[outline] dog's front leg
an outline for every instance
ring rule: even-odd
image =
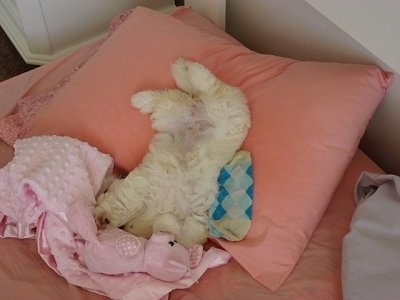
[[[145,210],[145,203],[131,194],[129,184],[123,179],[119,180],[115,180],[107,192],[100,194],[97,200],[97,204],[93,211],[93,215],[95,219],[98,228],[113,227],[115,228],[120,227]]]

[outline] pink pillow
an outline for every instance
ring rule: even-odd
[[[88,142],[114,157],[117,165],[128,171],[139,164],[146,150],[152,135],[149,118],[130,106],[130,97],[137,91],[149,89],[161,89],[175,86],[169,71],[170,63],[180,56],[202,63],[224,81],[241,88],[247,97],[252,115],[252,126],[243,148],[251,151],[254,165],[254,200],[252,225],[244,241],[234,243],[218,241],[254,278],[272,290],[277,290],[290,273],[302,254],[314,230],[330,201],[331,197],[355,151],[368,122],[381,100],[390,81],[390,75],[373,66],[311,62],[301,62],[286,58],[259,54],[246,48],[208,24],[203,29],[204,19],[188,9],[180,10],[178,16],[199,20],[191,23],[201,28],[186,24],[172,17],[144,8],[136,8],[132,14],[108,40],[102,44],[95,55],[71,78],[70,82],[55,97],[55,101],[33,123],[29,135],[55,134],[72,136]]]

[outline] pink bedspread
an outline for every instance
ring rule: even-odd
[[[113,161],[111,157],[80,141],[69,137],[44,136],[17,140],[14,146],[15,154],[13,160],[0,170],[0,236],[5,237],[28,238],[36,237],[38,252],[48,266],[64,277],[71,283],[115,299],[160,299],[175,288],[187,288],[197,281],[208,268],[224,264],[231,258],[227,252],[213,248],[204,254],[199,266],[184,275],[180,280],[172,282],[164,282],[144,273],[131,273],[113,276],[92,272],[86,268],[83,258],[83,250],[86,240],[96,236],[97,230],[90,208],[95,204],[95,197],[102,185],[104,177],[112,171]]]

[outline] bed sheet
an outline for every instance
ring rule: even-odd
[[[362,171],[382,173],[380,168],[362,152],[358,150],[354,158],[350,164],[324,216],[316,230],[304,254],[292,274],[277,292],[273,293],[258,283],[233,259],[226,265],[207,271],[197,284],[188,289],[172,291],[168,299],[247,299],[314,299],[341,299],[341,262],[342,242],[343,236],[349,231],[349,224],[354,211],[353,190],[357,179]],[[37,299],[69,299],[73,300],[88,299],[107,299],[99,295],[69,284],[46,265],[37,252],[35,240],[21,240],[7,238],[0,240],[0,293],[2,299],[18,299],[22,300]]]

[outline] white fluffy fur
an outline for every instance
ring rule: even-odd
[[[240,147],[250,127],[250,116],[245,97],[238,88],[232,87],[220,81],[208,70],[200,64],[182,59],[178,59],[171,65],[171,71],[178,88],[160,91],[143,91],[132,96],[131,104],[143,113],[151,114],[152,126],[156,132],[149,146],[148,152],[139,166],[129,173],[126,178],[115,180],[106,193],[100,195],[94,213],[97,223],[103,226],[124,227],[124,229],[138,236],[149,237],[153,232],[162,231],[173,233],[178,242],[188,247],[194,244],[203,244],[208,236],[208,211],[217,194],[217,178],[221,167],[229,162]]]

